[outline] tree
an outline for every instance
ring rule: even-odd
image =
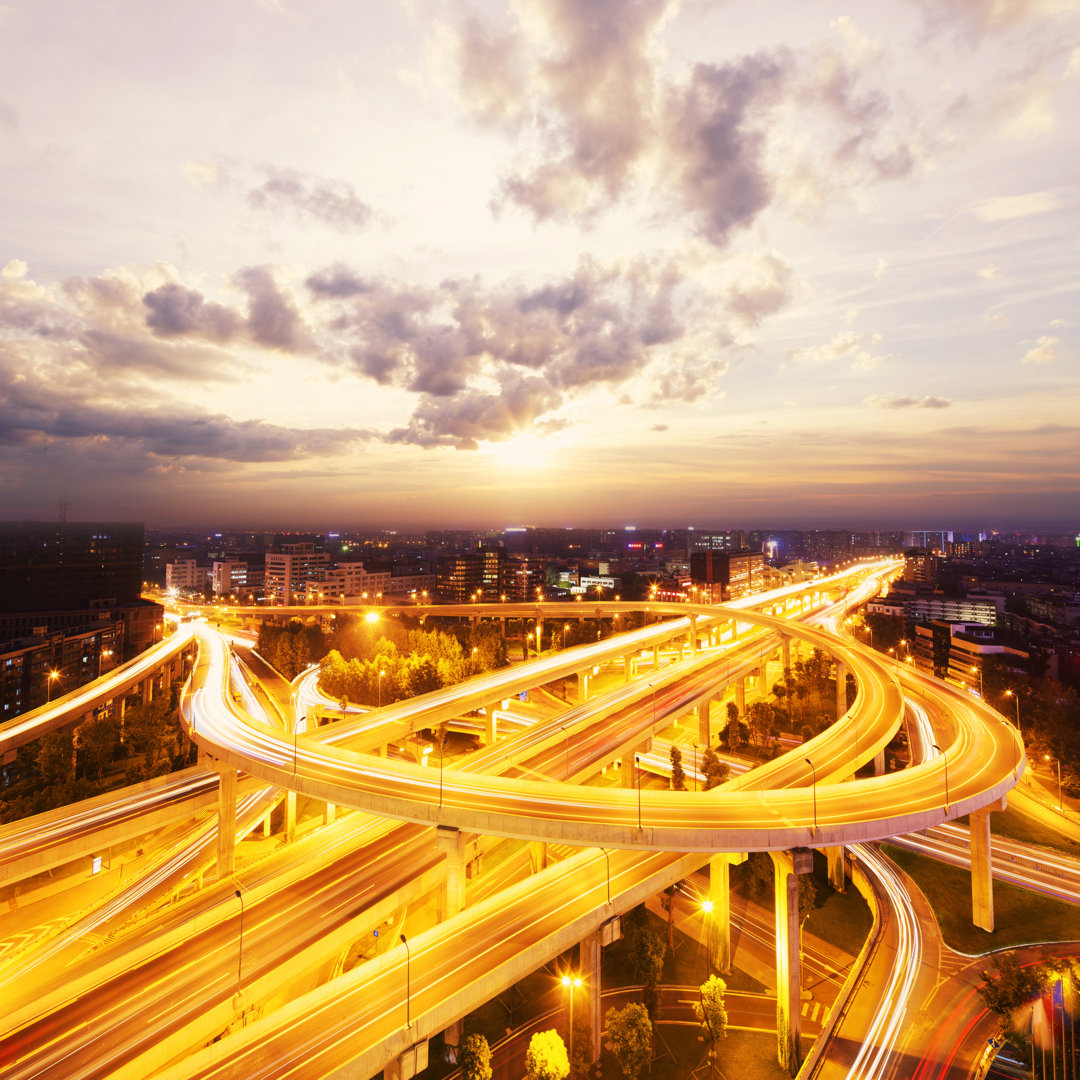
[[[734,701],[729,701],[726,706],[727,716],[727,724],[725,730],[725,739],[729,750],[733,753],[737,752],[741,743],[740,721],[738,707]]]
[[[683,760],[681,751],[676,745],[672,744],[670,750],[671,772],[671,778],[670,782],[672,790],[681,791],[686,791],[686,783],[685,772],[683,768],[682,761]]]
[[[624,917],[623,929],[628,948],[630,962],[635,976],[643,985],[643,1000],[650,1016],[657,1016],[659,1011],[658,987],[663,968],[665,949],[664,941],[649,925],[647,912],[643,905],[639,905]]]
[[[553,1028],[545,1031],[537,1032],[532,1035],[525,1057],[525,1066],[528,1080],[566,1080],[569,1074],[569,1063],[565,1046],[561,1038]]]
[[[463,1080],[491,1080],[492,1074],[490,1048],[486,1038],[481,1034],[470,1034],[463,1039],[459,1048],[458,1061]]]
[[[702,759],[702,771],[704,775],[704,789],[709,791],[727,781],[730,772],[730,765],[726,762],[720,760],[712,748],[707,748]]]
[[[692,1004],[695,1015],[702,1027],[704,1035],[710,1045],[709,1056],[712,1072],[715,1076],[716,1050],[717,1043],[726,1036],[727,1016],[725,1005],[726,983],[723,979],[712,974],[699,988],[699,1001]]]
[[[777,708],[785,710],[790,720],[790,709],[784,709],[785,699],[788,698],[789,691],[784,682],[778,682],[773,685],[771,693],[777,700]]]
[[[774,721],[774,709],[769,703],[762,701],[755,701],[747,708],[747,720],[751,738],[760,748],[764,748],[766,741],[771,733]]]
[[[798,913],[800,925],[804,924],[806,920],[815,910],[817,898],[817,886],[812,874],[799,874],[797,879],[798,889]]]
[[[621,1010],[609,1009],[605,1017],[605,1023],[614,1053],[626,1080],[634,1080],[651,1061],[652,1025],[648,1012],[644,1006],[636,1003],[630,1003]]]

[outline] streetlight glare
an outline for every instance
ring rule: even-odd
[[[711,914],[714,908],[714,902],[710,899],[703,900],[701,906],[704,913]]]
[[[374,611],[369,611],[365,616],[366,621],[369,623],[373,623],[378,621],[379,617],[378,613]]]

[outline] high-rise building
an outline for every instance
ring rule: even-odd
[[[719,603],[731,601],[762,590],[764,577],[764,556],[761,551],[744,550],[736,552],[714,551],[699,551],[691,554],[691,583],[705,602]]]
[[[323,579],[330,562],[330,554],[317,550],[313,542],[282,543],[280,551],[267,552],[265,556],[265,591],[267,596],[272,595],[287,605],[296,602],[303,602],[308,582],[316,582]]]

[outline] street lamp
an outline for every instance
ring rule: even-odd
[[[1060,759],[1049,754],[1044,754],[1044,760],[1048,761],[1053,760],[1055,761],[1057,768],[1058,791],[1059,797],[1059,812],[1063,812],[1062,797],[1061,778]]]
[[[981,664],[977,667],[973,664],[970,669],[973,674],[977,672],[979,676],[980,694],[980,698],[983,698],[984,694],[983,685],[983,673]]]
[[[242,963],[243,941],[244,903],[244,899],[241,891],[238,887],[235,891],[235,896],[240,900],[241,910],[240,914],[239,933],[238,966],[238,994],[242,988]]]
[[[100,678],[102,673],[102,662],[103,658],[111,657],[112,653],[111,650],[100,650],[98,656],[98,678]]]
[[[635,777],[637,782],[638,808],[638,822],[639,832],[642,831],[641,791],[640,766],[640,757],[636,754],[634,755],[635,771]]]
[[[411,952],[405,934],[399,934],[401,943],[406,947],[407,956],[406,969],[406,1028],[411,1027]]]
[[[694,754],[694,791],[697,792],[697,760],[698,742],[693,742]]]
[[[816,799],[816,768],[808,757],[803,760],[812,768],[813,783],[812,787],[813,797],[813,833],[816,834],[817,830]]]
[[[302,724],[306,732],[306,715],[301,717],[294,722],[294,777],[297,772],[297,740],[298,734]]]
[[[611,906],[610,881],[610,858],[607,849],[601,848],[606,860],[606,875],[607,897],[607,905]]]
[[[59,678],[59,672],[54,669],[49,671],[47,682],[47,703],[51,702],[51,694],[53,682]]]
[[[944,761],[945,791],[945,814],[948,814],[949,799],[948,788],[947,754],[943,749],[934,742],[931,748],[937,750],[942,756]]]
[[[1015,704],[1016,724],[1018,735],[1022,741],[1022,733],[1020,724],[1019,701],[1019,696],[1010,689],[1005,689],[1005,695],[1013,698]]]
[[[564,987],[569,987],[570,991],[569,1034],[569,1055],[571,1072],[573,1069],[573,1005],[574,989],[581,986],[582,982],[581,978],[577,976],[572,977],[568,975],[563,975],[561,980]]]

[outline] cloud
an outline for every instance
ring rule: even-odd
[[[289,212],[301,220],[314,221],[342,230],[356,230],[365,228],[371,221],[373,214],[372,208],[359,198],[351,184],[344,181],[333,181],[307,175],[294,170],[270,168],[263,183],[247,192],[247,201],[254,208],[272,213]]]
[[[875,355],[867,351],[860,351],[850,365],[853,370],[864,371],[870,371],[876,369],[886,362],[896,358],[894,354]]]
[[[428,448],[444,446],[470,450],[478,449],[480,441],[499,441],[535,424],[540,418],[560,405],[560,396],[541,378],[533,376],[506,377],[498,392],[472,391],[458,395],[449,403],[428,398],[421,401],[406,427],[395,429],[386,436],[389,443],[408,443]]]
[[[1022,365],[1039,365],[1049,363],[1056,359],[1056,347],[1060,342],[1059,338],[1047,335],[1042,335],[1033,343],[1027,341],[1023,344],[1032,344],[1032,348],[1027,351],[1020,361]]]
[[[864,337],[863,333],[850,330],[838,332],[831,341],[823,345],[809,346],[788,351],[788,360],[793,363],[827,363],[849,356],[857,350]]]
[[[659,423],[652,425],[651,430],[658,432],[663,432],[669,430],[669,426],[666,424]]]
[[[881,279],[887,271],[889,265],[885,259],[879,257],[876,261],[873,272],[874,277],[877,279]]]
[[[311,343],[298,309],[292,301],[279,287],[270,270],[266,266],[245,268],[235,275],[235,281],[247,294],[249,302],[248,328],[254,341],[265,346],[286,351],[298,351]]]
[[[1080,10],[1079,0],[914,0],[916,6],[922,9],[928,28],[933,31],[945,29],[959,30],[974,38],[1003,31],[1019,25],[1049,19],[1055,16]]]
[[[988,222],[1008,220],[1049,212],[1059,209],[1062,205],[1058,196],[1051,192],[1042,191],[1012,196],[1005,196],[984,200],[975,206],[974,213],[980,220]]]
[[[194,160],[183,163],[182,170],[185,178],[190,185],[198,189],[215,186],[223,179],[218,165],[202,160]]]
[[[977,270],[977,276],[985,280],[993,280],[1001,277],[1001,269],[994,264],[989,264]]]
[[[340,263],[312,275],[306,279],[305,284],[317,298],[345,298],[371,292],[376,288],[374,284],[360,277]]]
[[[484,126],[517,130],[527,117],[529,110],[526,77],[526,65],[520,33],[513,31],[499,33],[477,17],[467,17],[459,33],[446,32],[454,64],[458,90],[463,103],[474,120]]]
[[[953,403],[950,399],[933,396],[891,396],[871,395],[864,399],[864,405],[875,408],[890,409],[905,409],[914,408],[939,410],[951,407]]]
[[[238,333],[244,322],[235,312],[219,304],[207,302],[199,291],[171,282],[143,295],[142,302],[149,312],[145,323],[158,337],[201,336],[216,342],[228,341]]]

